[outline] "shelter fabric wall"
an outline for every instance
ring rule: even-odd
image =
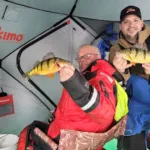
[[[31,46],[26,49],[22,54],[20,58],[20,63],[23,71],[25,72],[32,68],[37,60],[41,60],[44,55],[49,52],[53,52],[56,57],[60,57],[69,60],[78,68],[77,62],[75,60],[76,55],[77,57],[77,52],[79,47],[84,44],[90,43],[94,39],[93,35],[86,30],[84,30],[71,19],[71,23],[67,25],[53,33]],[[14,98],[15,110],[15,114],[1,118],[0,119],[0,133],[14,133],[18,134],[23,127],[30,123],[34,120],[48,121],[49,116],[50,118],[50,113],[44,105],[34,96],[20,84],[2,70],[2,85],[7,93],[13,94]],[[41,94],[28,82],[26,82],[18,70],[16,64],[16,58],[18,53],[20,49],[13,53],[5,59],[2,64],[2,68],[3,68],[14,77],[21,82],[24,86],[28,88],[33,92],[52,110],[54,109],[50,102]],[[62,87],[59,80],[59,76],[57,73],[54,78],[50,79],[45,76],[39,76],[30,78],[34,81],[34,83],[37,85],[57,104],[61,95]],[[47,30],[46,32],[36,38],[40,38],[44,34],[48,32]]]
[[[1,34],[0,43],[0,59],[7,55],[11,52],[16,49],[20,46],[39,34],[53,26],[55,23],[66,17],[66,15],[50,13],[36,10],[23,7],[24,6],[19,6],[12,4],[4,2],[0,2],[0,30]],[[16,35],[23,34],[23,40],[18,42],[19,41],[13,40],[4,40],[4,33],[1,32],[13,33],[18,34]],[[5,11],[6,8],[6,13]]]

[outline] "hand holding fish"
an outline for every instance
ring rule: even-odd
[[[60,74],[60,81],[63,82],[67,80],[71,77],[72,77],[75,71],[75,68],[70,64],[66,64],[62,66],[60,66],[60,72],[59,70]]]
[[[124,70],[132,66],[132,64],[128,64],[127,62],[128,61],[124,59],[121,55],[117,54],[116,55],[113,60],[113,64],[117,70],[121,73],[124,73],[126,71]]]
[[[145,70],[146,75],[147,74],[150,74],[150,63],[146,63],[142,64],[142,66]]]

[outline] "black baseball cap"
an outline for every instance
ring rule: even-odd
[[[134,6],[129,6],[125,7],[121,12],[120,17],[120,22],[122,22],[127,15],[134,15],[140,18],[141,19],[142,18],[140,9],[138,7]]]

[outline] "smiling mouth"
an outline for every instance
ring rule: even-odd
[[[128,29],[129,32],[131,32],[135,31],[135,29]]]

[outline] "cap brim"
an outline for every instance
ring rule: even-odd
[[[134,15],[139,18],[141,19],[141,16],[137,15],[137,13],[135,12],[130,12],[125,15],[124,16],[120,21],[121,23],[127,16],[131,15]]]

